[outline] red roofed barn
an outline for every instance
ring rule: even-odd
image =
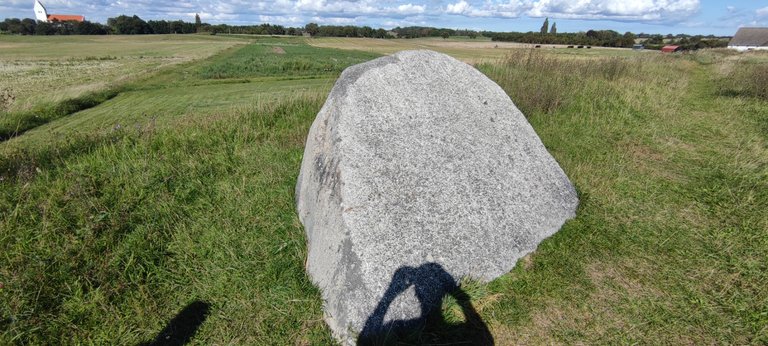
[[[675,52],[680,50],[680,47],[675,45],[667,45],[663,47],[662,46],[661,52],[670,53]]]

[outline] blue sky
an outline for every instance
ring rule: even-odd
[[[343,25],[365,25],[388,28],[412,25],[499,31],[537,31],[546,16],[556,23],[559,32],[573,32],[594,29],[612,29],[620,32],[673,33],[732,35],[740,26],[768,26],[768,0],[505,0],[272,0],[268,1],[220,0],[181,0],[177,1],[119,0],[42,0],[49,13],[85,15],[88,20],[105,23],[107,18],[123,14],[138,15],[144,19],[164,19],[194,21],[194,13],[199,13],[205,23],[252,24],[269,23],[290,26],[302,26],[309,22]],[[33,18],[33,0],[0,0],[0,18]]]

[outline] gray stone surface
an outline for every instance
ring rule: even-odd
[[[400,268],[412,271],[434,262],[455,280],[467,276],[482,280],[491,280],[511,270],[518,259],[535,250],[539,243],[556,232],[567,219],[574,217],[578,201],[575,189],[522,114],[500,87],[474,68],[446,55],[430,51],[404,51],[345,69],[309,131],[296,192],[298,214],[307,232],[309,249],[307,269],[312,280],[322,290],[326,320],[337,338],[348,344],[365,328],[375,310],[384,314],[383,323],[423,317],[420,292],[432,292],[425,288],[394,289],[393,277]],[[383,297],[389,291],[397,292],[398,297]],[[388,302],[386,308],[376,307],[382,301]],[[446,293],[435,288],[436,295]]]

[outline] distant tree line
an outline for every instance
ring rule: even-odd
[[[301,30],[296,28],[289,28],[279,25],[264,24],[256,25],[248,25],[236,26],[224,24],[210,25],[212,24],[202,23],[198,32],[204,32],[214,34],[220,33],[231,34],[271,35],[301,35]]]
[[[486,32],[482,34],[489,37],[494,41],[509,41],[522,43],[539,44],[556,44],[579,45],[610,47],[632,47],[635,43],[636,35],[630,32],[622,34],[612,30],[590,30],[586,32],[572,33],[558,33],[554,22],[550,29],[548,17],[546,18],[538,32],[529,32],[525,33],[515,32],[506,33]]]
[[[56,21],[50,23],[37,21],[29,18],[24,19],[8,18],[0,23],[0,32],[24,35],[99,35],[114,34],[123,35],[146,34],[186,34],[199,32],[202,26],[200,22],[191,23],[178,20],[174,21],[156,20],[145,21],[136,15],[132,16],[121,15],[113,18],[108,18],[107,25],[86,21],[81,22],[73,21],[66,21],[62,22]]]
[[[489,37],[494,41],[504,41],[535,44],[554,44],[611,47],[620,47],[631,48],[638,41],[642,43],[646,49],[660,49],[665,45],[678,45],[684,50],[692,50],[704,48],[712,48],[727,47],[728,39],[711,36],[696,35],[696,36],[683,35],[666,38],[661,35],[653,35],[642,37],[629,32],[622,34],[612,30],[590,30],[586,32],[572,33],[553,33],[543,34],[539,32],[515,33],[481,32],[483,36]],[[635,41],[639,38],[645,39]]]
[[[388,38],[389,36],[388,32],[382,28],[377,29],[367,26],[360,27],[347,25],[348,26],[318,25],[314,23],[310,23],[305,26],[303,31],[312,36],[325,37],[355,37],[378,38]]]
[[[632,48],[639,40],[647,49],[660,49],[665,45],[671,44],[680,46],[684,50],[692,50],[704,48],[712,48],[727,47],[728,40],[710,35],[706,36],[698,35],[694,36],[682,34],[678,35],[669,34],[665,36],[657,34],[651,35],[643,33],[636,35],[630,32],[622,34],[612,30],[590,30],[586,32],[570,33],[558,33],[554,22],[550,29],[548,17],[538,32],[528,32],[524,33],[516,32],[501,33],[497,32],[482,32],[483,36],[489,37],[494,41],[505,41],[535,44],[553,44],[576,45]]]
[[[646,34],[642,33],[638,34],[638,38],[643,39],[642,43],[646,48],[653,49],[659,49],[666,45],[678,45],[684,50],[694,50],[706,48],[718,48],[727,47],[728,39],[717,37],[713,35],[709,35],[705,36],[701,35],[694,35],[694,36],[682,34],[676,35],[669,34],[665,36],[658,34]]]
[[[474,38],[480,34],[476,31],[426,27],[398,27],[389,31],[381,28],[375,29],[368,26],[355,26],[319,25],[315,23],[310,23],[303,27],[285,27],[281,25],[264,24],[254,25],[203,24],[197,14],[194,23],[182,21],[151,20],[146,21],[137,16],[120,15],[116,17],[109,18],[106,25],[87,21],[81,22],[70,21],[49,23],[37,21],[29,18],[23,19],[9,18],[0,23],[0,32],[12,34],[31,35],[102,35],[107,34],[130,35],[153,34],[188,34],[192,33],[274,35],[289,35],[298,36],[306,34],[319,37],[347,37],[384,38],[401,37],[405,38],[467,36]]]
[[[529,32],[525,33],[513,32],[508,33],[486,32],[482,32],[483,36],[489,37],[494,41],[505,41],[535,44],[555,44],[584,45],[610,47],[631,47],[634,45],[636,36],[630,32],[622,34],[612,30],[590,30],[586,32],[572,33],[543,33],[543,30],[539,32]]]
[[[391,30],[397,37],[402,38],[438,37],[447,38],[453,36],[467,36],[471,38],[475,38],[480,34],[476,31],[470,30],[458,30],[442,28],[413,26],[409,27],[397,27]]]
[[[95,23],[87,21],[79,22],[71,21],[61,22],[55,21],[51,23],[43,22],[39,22],[33,19],[6,18],[3,22],[0,22],[0,32],[6,32],[11,34],[32,35],[102,35],[110,33],[110,28],[99,23]]]
[[[158,20],[160,21],[151,20],[146,22],[136,15],[132,16],[122,15],[117,17],[108,19],[107,24],[114,34],[130,35],[143,34],[185,34],[196,33],[198,30],[195,23],[186,22],[179,20],[174,21]]]
[[[506,41],[535,44],[553,44],[584,45],[610,47],[632,47],[639,38],[646,48],[658,49],[667,44],[679,45],[685,50],[721,47],[727,46],[727,40],[710,35],[706,36],[641,34],[636,35],[630,32],[622,34],[612,30],[590,30],[586,32],[570,33],[558,33],[556,23],[552,23],[551,28],[547,17],[538,32],[500,32],[464,30],[416,26],[404,27],[397,27],[389,31],[379,28],[351,26],[321,25],[310,23],[302,27],[286,27],[279,25],[264,24],[254,25],[235,25],[202,23],[199,16],[195,15],[195,22],[156,20],[145,21],[136,15],[131,16],[121,15],[107,20],[107,25],[87,21],[81,22],[72,21],[47,23],[29,19],[8,18],[0,23],[0,33],[28,35],[94,35],[117,34],[121,35],[158,34],[223,33],[232,34],[275,35],[307,35],[321,37],[407,38],[464,36],[474,38],[480,35],[490,38],[494,41]]]

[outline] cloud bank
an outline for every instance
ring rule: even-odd
[[[43,0],[50,13],[71,13],[84,14],[88,18],[99,21],[122,14],[136,14],[146,19],[176,19],[191,20],[197,12],[204,21],[214,23],[224,22],[233,24],[267,22],[286,25],[302,25],[312,20],[324,24],[367,24],[374,23],[380,25],[433,25],[441,19],[482,18],[496,18],[505,19],[522,17],[563,19],[608,20],[627,22],[652,23],[679,22],[696,14],[700,8],[700,0],[381,0],[279,0],[263,1],[227,0],[180,0],[172,2],[162,2],[146,0]],[[0,4],[0,12],[25,13],[32,17],[32,2],[28,0],[8,0]],[[768,15],[768,8],[758,9],[758,15]]]

